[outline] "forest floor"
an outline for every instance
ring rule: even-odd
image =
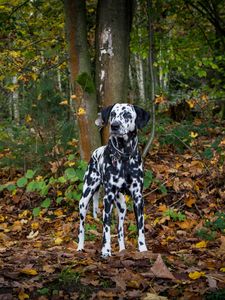
[[[33,218],[32,209],[39,198],[34,194],[24,192],[13,195],[8,192],[0,192],[0,299],[37,299],[41,300],[52,299],[159,299],[225,299],[225,167],[224,162],[225,136],[221,138],[218,146],[221,151],[212,151],[212,157],[208,159],[202,157],[203,145],[210,145],[221,133],[221,128],[215,126],[207,137],[193,136],[193,142],[181,155],[170,146],[162,146],[156,141],[145,163],[145,170],[151,170],[154,176],[150,187],[144,190],[145,208],[145,228],[148,251],[140,254],[137,250],[136,225],[131,201],[128,199],[128,210],[125,222],[126,250],[119,253],[116,234],[116,212],[112,224],[112,247],[113,255],[107,259],[101,259],[102,224],[100,215],[98,220],[93,219],[91,212],[87,217],[85,251],[77,253],[78,209],[78,201],[75,207],[53,207],[45,211],[38,217]],[[1,178],[7,175],[2,171]]]

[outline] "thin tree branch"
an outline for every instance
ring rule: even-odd
[[[154,37],[152,11],[152,0],[147,0],[148,20],[149,40],[149,59],[148,57],[149,63],[149,69],[151,81],[151,93],[150,97],[151,107],[151,133],[148,141],[145,147],[142,156],[144,159],[145,157],[149,151],[153,142],[155,135],[155,101],[154,103],[155,97],[155,79],[154,68],[153,64],[154,60],[153,56],[154,50],[154,44],[153,46],[154,41]]]

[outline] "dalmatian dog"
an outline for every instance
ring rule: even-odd
[[[96,217],[98,209],[98,199],[99,189],[102,184],[105,193],[103,201],[104,205],[103,218],[103,236],[102,257],[111,256],[111,241],[110,230],[111,214],[114,202],[117,208],[119,220],[118,227],[118,233],[119,251],[125,250],[123,224],[126,212],[126,206],[124,194],[130,195],[134,202],[134,208],[138,232],[138,247],[141,252],[147,250],[144,233],[144,218],[143,213],[144,203],[142,195],[143,185],[143,167],[141,157],[138,148],[137,130],[145,126],[149,120],[150,116],[148,112],[139,107],[129,104],[116,104],[103,109],[95,123],[99,126],[105,126],[109,121],[110,131],[110,137],[107,145],[97,148],[93,153],[88,166],[84,179],[84,183],[82,197],[79,204],[80,214],[80,223],[78,239],[78,251],[83,250],[84,246],[84,224],[86,215],[90,200],[93,198],[93,204],[94,216]]]

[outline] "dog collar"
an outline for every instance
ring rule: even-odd
[[[129,159],[130,158],[133,156],[137,148],[138,144],[138,140],[136,138],[136,142],[134,147],[130,153],[126,153],[117,148],[116,145],[114,143],[113,139],[111,139],[111,144],[114,149],[116,152],[117,153],[113,156],[118,159],[123,158]]]

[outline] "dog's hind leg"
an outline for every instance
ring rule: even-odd
[[[138,232],[138,247],[140,252],[147,251],[146,242],[145,244],[144,226],[144,215],[143,211],[144,207],[144,201],[142,196],[141,193],[139,194],[133,195],[134,203],[134,210],[137,224]]]
[[[91,199],[96,192],[99,188],[100,183],[100,179],[95,176],[96,179],[95,182],[93,180],[91,185],[90,183],[90,174],[88,174],[85,180],[82,197],[79,204],[80,214],[80,222],[78,238],[78,249],[76,250],[81,251],[84,247],[84,224],[86,216],[87,211],[89,206],[89,203]]]
[[[118,237],[119,247],[119,251],[121,251],[125,249],[124,236],[124,221],[126,213],[126,203],[124,195],[121,193],[119,193],[116,198],[116,206],[117,208],[119,221],[118,226]]]
[[[93,216],[96,220],[97,218],[97,217],[99,210],[99,204],[98,206],[99,202],[99,189],[94,193],[93,198]]]

